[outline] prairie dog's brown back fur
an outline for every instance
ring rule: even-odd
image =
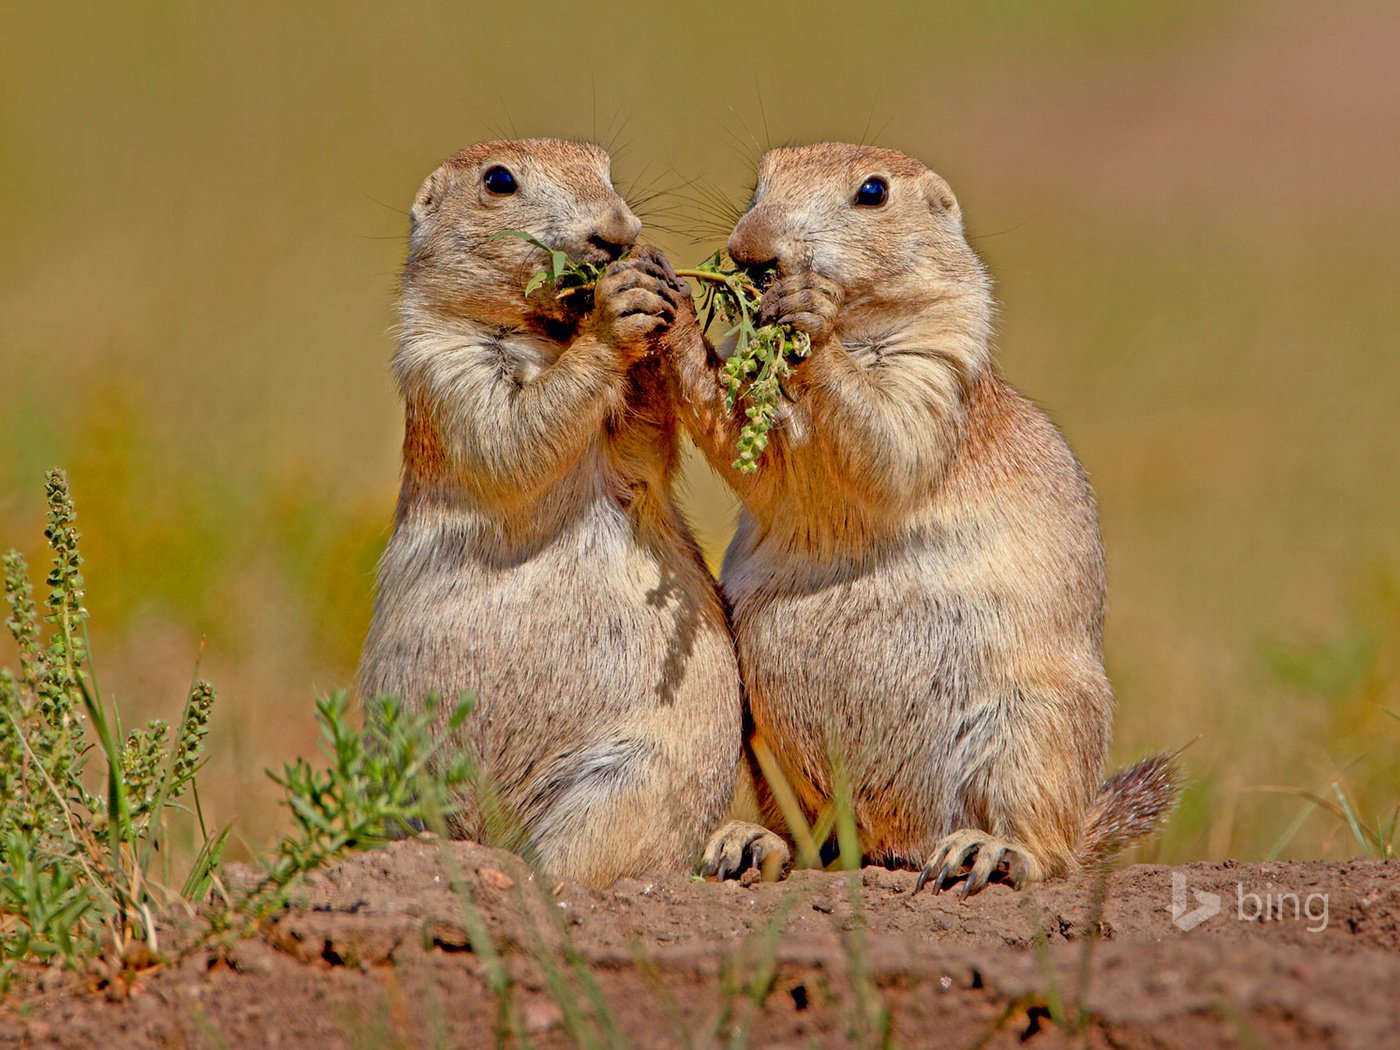
[[[756,475],[739,475],[728,467],[740,418],[725,410],[717,380],[718,358],[686,319],[671,330],[670,360],[683,394],[684,420],[711,461],[739,491],[745,507],[722,572],[754,727],[813,818],[834,797],[832,755],[849,769],[863,848],[871,859],[923,866],[939,885],[964,868],[974,892],[998,872],[1019,882],[1061,874],[1152,824],[1173,794],[1170,773],[1140,779],[1137,792],[1098,784],[1111,730],[1112,697],[1100,654],[1105,571],[1092,495],[1083,471],[1050,421],[992,369],[989,344],[993,312],[989,278],[964,236],[960,208],[948,184],[917,161],[890,149],[826,144],[770,151],[760,162],[755,198],[728,241],[735,262],[778,275],[765,292],[763,314],[810,333],[813,349],[789,383],[791,397]],[[735,856],[733,826],[712,842],[711,859]]]
[[[526,850],[549,872],[598,884],[651,871],[686,870],[730,800],[740,751],[738,675],[721,600],[669,496],[677,456],[674,414],[664,369],[650,352],[651,331],[674,311],[670,291],[646,272],[644,261],[614,264],[597,286],[593,309],[575,313],[545,288],[527,297],[522,289],[544,253],[502,230],[523,229],[576,258],[605,263],[633,243],[641,225],[612,187],[607,154],[588,144],[532,140],[481,144],[456,155],[428,178],[417,195],[401,301],[401,337],[393,364],[406,409],[403,479],[394,531],[381,564],[374,612],[360,667],[361,693],[396,695],[414,707],[431,694],[475,693],[478,706],[455,743],[476,758],[490,792],[468,796],[454,832]],[[511,174],[508,194],[490,190],[486,174],[499,166]]]

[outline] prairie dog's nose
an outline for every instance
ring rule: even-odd
[[[619,204],[604,214],[596,224],[587,240],[590,245],[608,255],[609,259],[617,259],[634,245],[642,229],[642,221],[624,205]]]
[[[727,244],[727,251],[733,261],[744,269],[755,272],[781,267],[786,263],[783,239],[778,233],[778,226],[769,210],[761,207],[752,209],[741,218],[732,232]]]

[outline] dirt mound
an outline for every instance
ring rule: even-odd
[[[783,884],[718,885],[676,876],[624,882],[604,893],[569,883],[542,885],[516,858],[477,846],[419,839],[355,857],[312,881],[297,904],[254,937],[222,949],[201,949],[174,966],[21,995],[0,1014],[0,1044],[77,1047],[124,1045],[243,1047],[482,1045],[505,1029],[547,1048],[587,1040],[643,1046],[714,1045],[742,1032],[753,1045],[837,1046],[879,1041],[885,1024],[899,1045],[1176,1046],[1180,1045],[1385,1046],[1400,1029],[1400,865],[1393,863],[1133,866],[1104,879],[1087,875],[1020,894],[997,885],[966,901],[953,892],[913,894],[914,873],[867,869],[857,875],[799,871]]]

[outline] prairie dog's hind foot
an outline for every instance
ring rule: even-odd
[[[699,868],[700,875],[715,877],[718,882],[737,877],[746,870],[753,869],[760,871],[765,881],[775,881],[785,876],[791,866],[791,851],[788,845],[780,836],[760,825],[743,821],[730,821],[717,830],[707,844]]]
[[[956,831],[942,839],[921,871],[915,886],[915,894],[931,881],[935,894],[952,886],[959,877],[966,876],[961,895],[965,898],[980,891],[991,881],[1004,882],[1018,889],[1044,878],[1044,867],[1029,849],[1015,840],[1000,838],[984,831],[969,828]]]

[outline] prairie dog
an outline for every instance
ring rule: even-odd
[[[633,245],[642,225],[611,185],[609,156],[593,145],[553,140],[485,142],[458,153],[429,176],[415,198],[400,304],[400,340],[392,363],[406,411],[402,483],[393,532],[379,569],[377,596],[358,678],[362,696],[394,695],[412,708],[431,694],[475,693],[477,707],[455,742],[475,758],[486,790],[466,799],[452,832],[524,850],[551,874],[605,886],[620,877],[690,867],[730,801],[742,749],[738,668],[718,591],[670,498],[669,485],[677,461],[676,424],[651,336],[675,313],[677,295],[636,261],[611,264],[585,313],[543,288],[525,297],[525,281],[544,261],[540,250],[501,231],[523,229],[576,258],[607,264]]]
[[[863,851],[871,862],[917,868],[939,888],[965,873],[964,893],[979,891],[993,876],[1020,884],[1066,873],[1151,829],[1175,798],[1170,763],[1158,756],[1100,783],[1114,705],[1101,654],[1104,565],[1093,497],[1085,475],[1054,425],[996,373],[989,352],[994,307],[987,273],[965,239],[959,205],[947,183],[915,159],[891,150],[838,144],[771,150],[761,159],[754,198],[727,242],[732,259],[756,273],[776,268],[762,303],[762,319],[786,322],[811,335],[811,356],[795,365],[788,402],[755,475],[730,469],[740,415],[725,411],[717,356],[686,313],[666,336],[685,424],[743,501],[742,515],[722,571],[756,743],[769,748],[811,822],[835,796],[833,756],[845,766]],[[707,848],[705,869],[723,876],[746,864],[788,859],[788,846],[770,830],[785,827],[773,799],[767,798],[764,827],[733,822]]]

